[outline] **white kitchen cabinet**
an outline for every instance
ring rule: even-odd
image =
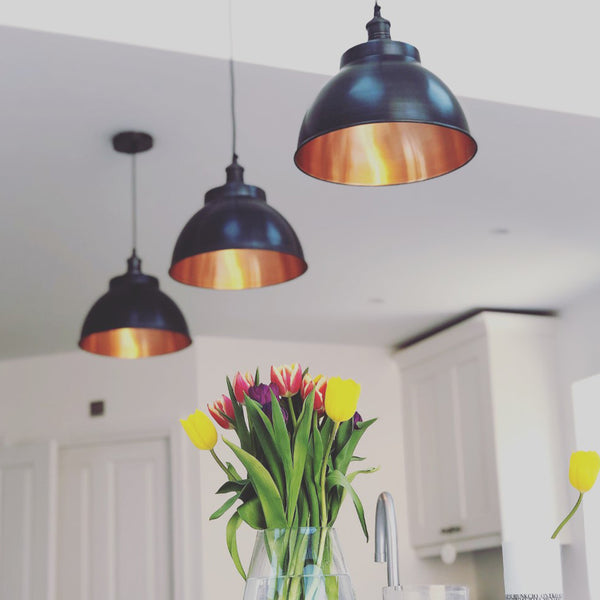
[[[505,536],[498,472],[504,473],[505,498],[523,491],[506,489],[523,478],[510,472],[520,468],[519,457],[510,450],[520,427],[512,424],[509,419],[524,415],[526,423],[548,423],[548,416],[554,409],[553,402],[536,401],[550,389],[556,370],[554,355],[554,318],[548,317],[491,312],[486,311],[400,350],[396,355],[401,377],[409,520],[411,542],[420,556],[438,556],[443,545],[450,542],[458,552],[499,546]],[[518,410],[520,400],[533,403],[533,409]],[[523,515],[509,515],[507,520],[521,523]],[[505,509],[520,511],[507,500]],[[529,459],[524,456],[522,468],[526,470]]]

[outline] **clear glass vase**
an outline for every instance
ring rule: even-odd
[[[335,530],[331,528],[306,527],[295,529],[271,529],[257,532],[254,548],[244,592],[244,600],[354,600],[354,594]]]

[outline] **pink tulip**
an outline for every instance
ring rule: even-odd
[[[233,385],[235,397],[238,402],[242,404],[244,403],[244,395],[248,390],[252,386],[254,386],[254,378],[251,374],[247,372],[243,375],[239,372],[235,376]]]
[[[324,414],[324,401],[327,384],[327,379],[321,375],[317,375],[313,380],[308,373],[303,378],[301,390],[301,396],[304,401],[314,388],[314,411],[320,416]]]
[[[280,396],[287,397],[291,397],[298,393],[300,389],[302,381],[302,370],[299,364],[293,364],[291,365],[285,365],[278,368],[271,366],[271,383],[275,383],[278,387]]]
[[[208,411],[216,422],[223,428],[228,429],[232,429],[233,425],[219,413],[224,413],[233,420],[235,419],[235,415],[232,401],[227,395],[222,395],[222,398],[216,401],[212,405],[208,403]]]

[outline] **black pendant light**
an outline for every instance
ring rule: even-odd
[[[188,346],[192,343],[184,317],[178,307],[167,295],[160,291],[158,279],[141,272],[141,261],[136,254],[137,223],[136,206],[137,202],[136,185],[136,154],[150,149],[153,145],[153,138],[144,132],[123,132],[113,137],[113,146],[115,151],[132,155],[133,251],[127,262],[127,272],[110,280],[109,291],[96,302],[89,312],[83,325],[79,345],[82,349],[92,353],[122,358],[139,358],[175,352]]]
[[[411,44],[390,40],[390,22],[380,16],[380,8],[376,2],[374,18],[367,24],[368,41],[348,49],[341,58],[341,70],[324,87],[306,114],[300,130],[298,145],[294,160],[299,169],[315,178],[336,183],[371,186],[395,185],[430,179],[456,170],[472,159],[477,150],[477,144],[470,134],[466,118],[455,96],[439,78],[421,66],[419,51]]]
[[[226,169],[226,184],[210,190],[205,194],[205,206],[190,219],[178,237],[174,250],[169,275],[179,282],[197,287],[232,290],[262,287],[282,283],[302,275],[307,269],[300,243],[292,227],[280,213],[266,203],[266,194],[261,188],[243,182],[243,168],[237,163],[233,53],[231,53],[230,63],[231,106],[233,138],[233,161]]]

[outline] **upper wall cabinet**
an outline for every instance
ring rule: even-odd
[[[513,435],[509,421],[517,393],[518,402],[525,400],[523,394],[536,397],[545,394],[555,371],[553,337],[554,319],[549,317],[484,312],[397,352],[396,359],[400,369],[411,541],[420,556],[438,556],[444,543],[452,543],[458,552],[498,546],[506,536],[499,484],[499,472],[504,472],[514,458],[506,448]],[[521,516],[508,514],[508,523],[520,521]],[[504,478],[506,486],[513,486],[509,475]],[[546,414],[552,407],[545,404],[541,411]],[[539,413],[529,417],[534,420],[540,417]]]

